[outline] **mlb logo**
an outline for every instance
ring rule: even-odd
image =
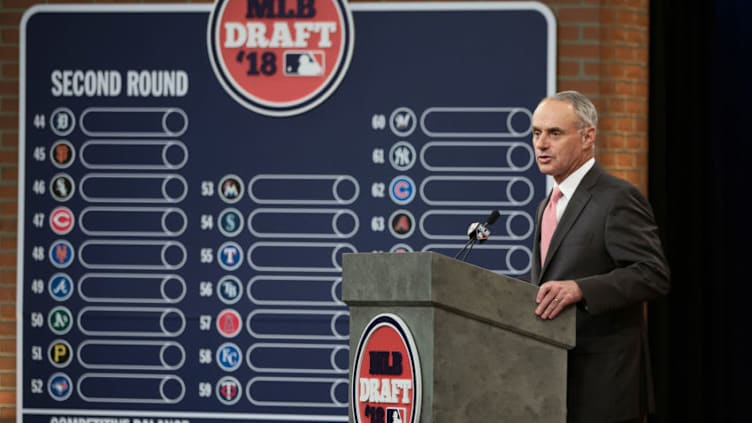
[[[386,423],[405,423],[406,408],[400,408],[386,407]]]
[[[325,56],[323,51],[289,51],[284,53],[284,72],[286,76],[319,76],[324,74],[325,64]]]

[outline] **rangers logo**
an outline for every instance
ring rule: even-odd
[[[381,314],[374,317],[368,324],[362,333],[354,359],[351,387],[351,405],[355,423],[368,423],[374,421],[393,423],[417,423],[420,419],[421,400],[422,396],[421,370],[416,348],[410,330],[398,316],[391,314]]]
[[[352,16],[344,0],[217,0],[210,17],[207,34],[209,54],[214,72],[226,91],[243,106],[263,115],[280,117],[297,115],[316,107],[332,94],[343,79],[350,64],[354,42]]]
[[[231,271],[239,268],[242,263],[243,252],[240,246],[234,242],[226,242],[220,246],[217,253],[218,255],[218,260],[220,265],[223,269]]]

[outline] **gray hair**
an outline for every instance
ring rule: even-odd
[[[581,129],[587,126],[591,126],[597,129],[598,121],[598,113],[596,108],[592,102],[584,95],[577,91],[562,91],[544,99],[544,100],[555,100],[565,102],[572,105],[580,121]]]

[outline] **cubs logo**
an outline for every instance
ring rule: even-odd
[[[404,205],[409,203],[414,199],[416,188],[414,183],[410,177],[403,175],[401,175],[394,178],[391,182],[389,188],[389,193],[393,201],[398,204]]]
[[[210,60],[215,74],[227,93],[246,108],[267,116],[284,117],[303,113],[319,105],[334,92],[344,77],[352,57],[354,38],[352,16],[344,0],[217,0],[210,17],[207,32],[207,41]]]
[[[411,333],[403,321],[396,315],[386,313],[375,316],[368,324],[362,333],[354,359],[351,384],[351,405],[355,423],[367,423],[375,421],[392,423],[418,423],[420,419],[422,392],[421,369],[416,347]]]

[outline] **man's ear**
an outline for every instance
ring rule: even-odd
[[[584,129],[583,128],[582,136],[583,148],[593,148],[595,143],[596,135],[596,127],[589,127]]]

